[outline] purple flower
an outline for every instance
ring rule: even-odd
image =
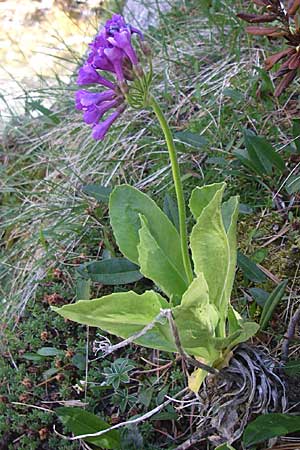
[[[100,93],[94,93],[84,90],[79,90],[78,92],[77,90],[75,97],[76,105],[76,109],[80,110],[84,110],[86,108],[93,106],[98,105],[104,101],[111,100],[115,97],[115,91],[111,90],[104,91]]]
[[[113,65],[118,81],[122,83],[125,81],[125,78],[122,67],[124,54],[123,54],[122,50],[116,47],[110,47],[112,48],[107,48],[103,51],[109,60]]]
[[[95,83],[100,84],[107,87],[111,89],[115,89],[116,86],[110,81],[103,77],[99,75],[95,69],[90,65],[89,64],[85,64],[84,66],[79,69],[78,77],[77,80],[77,84],[80,85],[93,84]]]
[[[91,52],[88,58],[87,62],[92,65],[95,69],[98,69],[111,72],[115,72],[113,64],[111,63],[107,57],[104,52],[104,48],[100,48],[96,50]]]
[[[107,101],[98,106],[97,105],[93,105],[87,108],[83,116],[85,123],[90,124],[96,125],[106,112],[112,108],[116,107],[120,104],[120,100],[114,99],[116,100]]]
[[[114,33],[114,36],[107,39],[109,43],[122,50],[123,50],[130,60],[135,67],[138,63],[138,59],[135,51],[132,46],[131,41],[131,34],[127,31],[129,30],[125,30],[118,32]]]
[[[143,76],[143,72],[139,63],[137,55],[131,42],[132,33],[137,33],[142,40],[143,34],[137,29],[126,23],[122,16],[115,14],[98,33],[93,42],[89,44],[90,50],[87,60],[84,66],[80,68],[77,81],[78,85],[93,84],[101,84],[109,89],[101,92],[90,92],[86,90],[79,90],[76,94],[75,101],[76,109],[83,111],[83,118],[86,123],[93,126],[93,138],[99,140],[103,139],[109,128],[125,109],[124,101],[127,95],[128,89],[127,81],[132,81],[137,77]],[[99,74],[97,70],[109,71],[114,74],[116,80],[115,84]],[[115,107],[117,109],[101,123],[99,122],[107,112]]]
[[[115,14],[114,14],[111,19],[106,22],[105,26],[105,30],[107,34],[107,36],[112,35],[113,35],[115,31],[118,31],[123,28],[126,28],[126,24],[124,19],[121,15]]]
[[[105,136],[108,130],[113,123],[121,114],[124,110],[125,108],[123,107],[118,109],[114,112],[105,120],[99,124],[94,126],[92,135],[95,140],[102,140]]]

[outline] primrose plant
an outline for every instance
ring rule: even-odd
[[[189,379],[189,387],[196,393],[208,372],[215,373],[229,362],[233,348],[256,333],[258,325],[243,320],[230,303],[230,299],[236,267],[236,227],[238,212],[238,197],[233,197],[222,203],[225,182],[196,188],[191,194],[189,208],[195,220],[189,239],[187,234],[185,202],[173,138],[168,124],[156,100],[150,92],[152,76],[150,51],[141,32],[126,23],[120,15],[114,15],[101,30],[92,44],[86,64],[79,71],[78,84],[97,84],[108,88],[99,93],[80,89],[76,95],[76,107],[83,111],[85,122],[92,125],[94,139],[102,139],[114,121],[118,118],[128,105],[134,108],[151,108],[156,115],[165,138],[170,158],[179,214],[179,231],[153,200],[130,185],[117,186],[110,195],[109,207],[110,221],[119,249],[126,258],[138,265],[142,274],[154,282],[155,288],[140,295],[132,291],[118,292],[88,301],[82,299],[76,303],[53,309],[64,317],[82,324],[90,325],[140,345],[169,352],[178,352],[190,362],[196,369]],[[114,76],[114,81],[98,74],[100,68]],[[105,113],[111,109],[115,110],[100,123]]]

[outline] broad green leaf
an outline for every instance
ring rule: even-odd
[[[300,191],[300,174],[297,175],[291,176],[290,176],[287,181],[285,185],[285,188],[287,192],[291,195]]]
[[[83,271],[92,281],[101,283],[105,285],[118,285],[131,283],[135,282],[139,280],[143,277],[139,270],[138,266],[125,258],[110,258],[99,261],[93,262],[80,266],[80,272]]]
[[[243,272],[244,276],[250,280],[256,282],[262,282],[266,281],[266,275],[261,271],[257,265],[246,256],[240,252],[238,252],[237,259],[237,263],[239,267]]]
[[[282,172],[285,168],[285,164],[282,158],[275,150],[271,144],[264,138],[260,136],[255,135],[249,130],[244,130],[244,134],[245,144],[249,155],[252,161],[262,174],[265,173],[270,175],[272,172],[272,168],[275,167]]]
[[[210,189],[200,189],[194,193],[190,205],[195,216],[200,213],[197,222],[192,231],[191,236],[191,243],[192,255],[195,267],[196,274],[203,273],[208,285],[209,290],[210,302],[215,305],[220,314],[219,332],[219,336],[225,336],[225,321],[234,277],[236,260],[236,223],[238,212],[238,198],[231,198],[225,205],[224,212],[226,218],[227,234],[224,226],[221,208],[222,197],[225,186],[223,182],[222,184],[211,185]],[[197,203],[201,206],[197,208]]]
[[[189,207],[196,221],[201,214],[203,210],[212,200],[216,193],[221,189],[225,189],[225,183],[216,183],[201,187],[196,187],[192,192],[189,203]]]
[[[180,141],[180,142],[188,144],[196,148],[201,148],[207,144],[207,141],[205,137],[196,133],[195,133],[188,131],[182,131],[175,133],[174,137]]]
[[[215,333],[215,329],[219,320],[219,315],[215,306],[209,302],[209,295],[208,286],[202,272],[195,278],[187,290],[184,294],[180,305],[172,309],[172,311],[178,330],[182,346],[190,354],[209,360],[216,358],[220,355],[214,349],[212,339]]]
[[[64,355],[64,354],[63,350],[58,349],[54,347],[44,347],[37,350],[37,354],[44,357],[48,357],[59,356]]]
[[[164,249],[160,247],[158,243],[151,233],[146,219],[144,216],[140,216],[141,223],[142,225],[139,231],[140,242],[138,246],[139,260],[138,260],[141,272],[146,278],[149,278],[154,281],[156,285],[160,287],[175,303],[179,303],[182,296],[186,289],[186,282],[183,273],[178,272],[177,268],[172,260],[169,256],[169,253],[165,253]]]
[[[178,231],[179,229],[179,219],[178,208],[176,203],[172,197],[168,194],[166,194],[164,200],[163,210],[167,216],[176,228]]]
[[[251,160],[248,151],[245,149],[237,149],[232,152],[234,156],[236,156],[239,161],[246,167],[252,170],[257,173],[261,174],[261,165],[259,164],[258,168]]]
[[[261,314],[260,323],[260,329],[263,330],[266,328],[275,308],[282,298],[288,282],[288,280],[285,280],[278,284],[274,290],[272,292],[268,298],[264,306]]]
[[[236,236],[236,228],[237,216],[239,211],[238,204],[239,199],[236,195],[235,197],[230,197],[230,199],[222,204],[222,208],[221,209],[223,222],[225,230],[228,236],[228,232],[231,231],[231,233],[234,231],[234,236]],[[235,225],[234,230],[229,229],[234,225]]]
[[[87,434],[95,433],[109,428],[109,425],[97,416],[78,407],[61,407],[54,410],[64,425],[76,436]],[[87,442],[97,446],[103,449],[110,449],[117,450],[121,448],[120,433],[116,430],[112,430],[98,437],[91,437],[83,439]]]
[[[45,361],[45,356],[42,356],[36,353],[27,352],[22,355],[22,358],[24,358],[24,359],[36,362],[41,362]]]
[[[115,293],[100,298],[87,301],[82,300],[72,304],[66,305],[60,308],[52,307],[52,309],[62,316],[66,318],[82,324],[100,328],[110,333],[123,338],[127,338],[140,331],[157,317],[161,310],[169,307],[168,302],[159,294],[152,291],[147,291],[141,295],[137,294],[132,291]],[[165,322],[156,325],[145,335],[134,342],[149,347],[169,351],[176,351],[172,338],[170,334],[169,325]]]
[[[152,199],[138,190],[128,185],[122,185],[115,188],[110,197],[109,207],[111,224],[119,247],[121,251],[128,259],[137,264],[139,257],[138,253],[139,235],[139,231],[141,224],[139,216],[140,214],[146,217],[151,235],[153,236],[158,245],[169,258],[178,273],[185,274],[182,256],[179,234],[175,227],[168,218]]]
[[[237,240],[236,236],[237,232],[237,222],[239,210],[239,197],[235,196],[236,197],[231,197],[228,201],[223,203],[222,208],[222,218],[225,229],[227,236],[228,243],[229,249],[229,259],[222,301],[222,307],[227,311],[227,307],[230,303],[230,299],[234,280],[237,260]]]
[[[272,170],[272,166],[267,160],[266,164],[266,168],[260,158],[257,154],[256,148],[252,145],[252,138],[256,135],[250,130],[245,129],[244,132],[244,140],[247,152],[250,160],[254,167],[256,172],[262,175],[266,172],[270,174]]]
[[[91,196],[97,200],[98,201],[108,202],[109,201],[109,197],[112,191],[112,187],[108,187],[98,184],[88,184],[82,188],[83,192]]]
[[[300,415],[296,415],[276,413],[272,413],[270,414],[265,414],[258,417],[253,421],[248,424],[244,432],[243,437],[243,444],[247,447],[252,446],[260,442],[268,440],[275,437],[284,436],[290,433],[300,431]]]

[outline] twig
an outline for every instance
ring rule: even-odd
[[[268,245],[284,235],[289,231],[291,227],[289,223],[288,225],[287,222],[278,233],[274,236],[269,239],[263,244],[262,243],[261,248],[267,247]]]
[[[184,360],[185,360],[190,364],[195,367],[200,368],[214,375],[219,374],[218,370],[199,361],[190,357],[184,350],[181,343],[177,327],[174,319],[172,313],[173,312],[169,309],[170,310],[165,310],[170,326],[178,352]]]
[[[155,408],[141,416],[124,422],[119,423],[108,428],[95,433],[84,434],[72,437],[68,437],[59,433],[54,427],[54,431],[57,435],[66,440],[73,441],[93,437],[97,437],[102,435],[108,432],[125,426],[139,423],[148,419],[173,401],[169,399],[163,403],[159,405]],[[178,397],[185,393],[189,389],[186,387],[175,395],[174,398]]]
[[[11,402],[12,405],[23,406],[25,406],[31,408],[40,410],[51,413],[54,413],[54,411],[50,409],[29,404],[18,402]]]
[[[87,392],[88,378],[88,374],[89,356],[89,326],[87,326],[86,329],[86,346],[85,365],[85,377],[84,396],[84,400],[86,404],[87,402]]]
[[[285,334],[285,339],[283,340],[281,353],[282,353],[281,360],[284,364],[288,361],[288,355],[290,342],[294,337],[297,324],[300,320],[300,307],[296,312],[291,318],[290,322],[288,326],[286,336]]]
[[[128,338],[115,345],[111,345],[107,339],[106,338],[105,342],[100,342],[101,346],[103,347],[99,349],[103,352],[101,356],[91,361],[95,361],[102,358],[107,356],[112,353],[132,343],[137,339],[143,336],[155,326],[157,322],[158,322],[163,318],[167,316],[167,312],[171,310],[163,309],[162,309],[159,314],[155,317],[153,321],[148,324],[140,331],[134,334]]]
[[[175,361],[171,361],[167,363],[166,364],[161,366],[157,366],[156,368],[145,370],[138,370],[131,373],[132,376],[139,374],[149,373],[158,372],[162,370],[166,369],[170,367],[174,364],[174,362],[178,361],[179,358],[180,360],[180,355]]]

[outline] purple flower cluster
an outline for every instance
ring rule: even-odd
[[[76,92],[76,109],[83,111],[83,118],[85,122],[93,127],[93,138],[97,140],[102,140],[112,124],[126,108],[124,96],[128,89],[126,81],[133,80],[135,76],[141,72],[137,55],[132,45],[131,40],[132,34],[135,33],[143,40],[143,35],[139,30],[125,23],[124,18],[120,15],[114,15],[106,23],[89,46],[91,49],[86,62],[79,70],[77,84],[81,86],[84,85],[96,84],[104,86],[108,89],[97,93],[84,90],[80,90]],[[114,74],[115,78],[115,83],[99,74],[97,70],[102,70]],[[113,113],[100,123],[99,122],[107,112],[114,108],[115,110]]]

